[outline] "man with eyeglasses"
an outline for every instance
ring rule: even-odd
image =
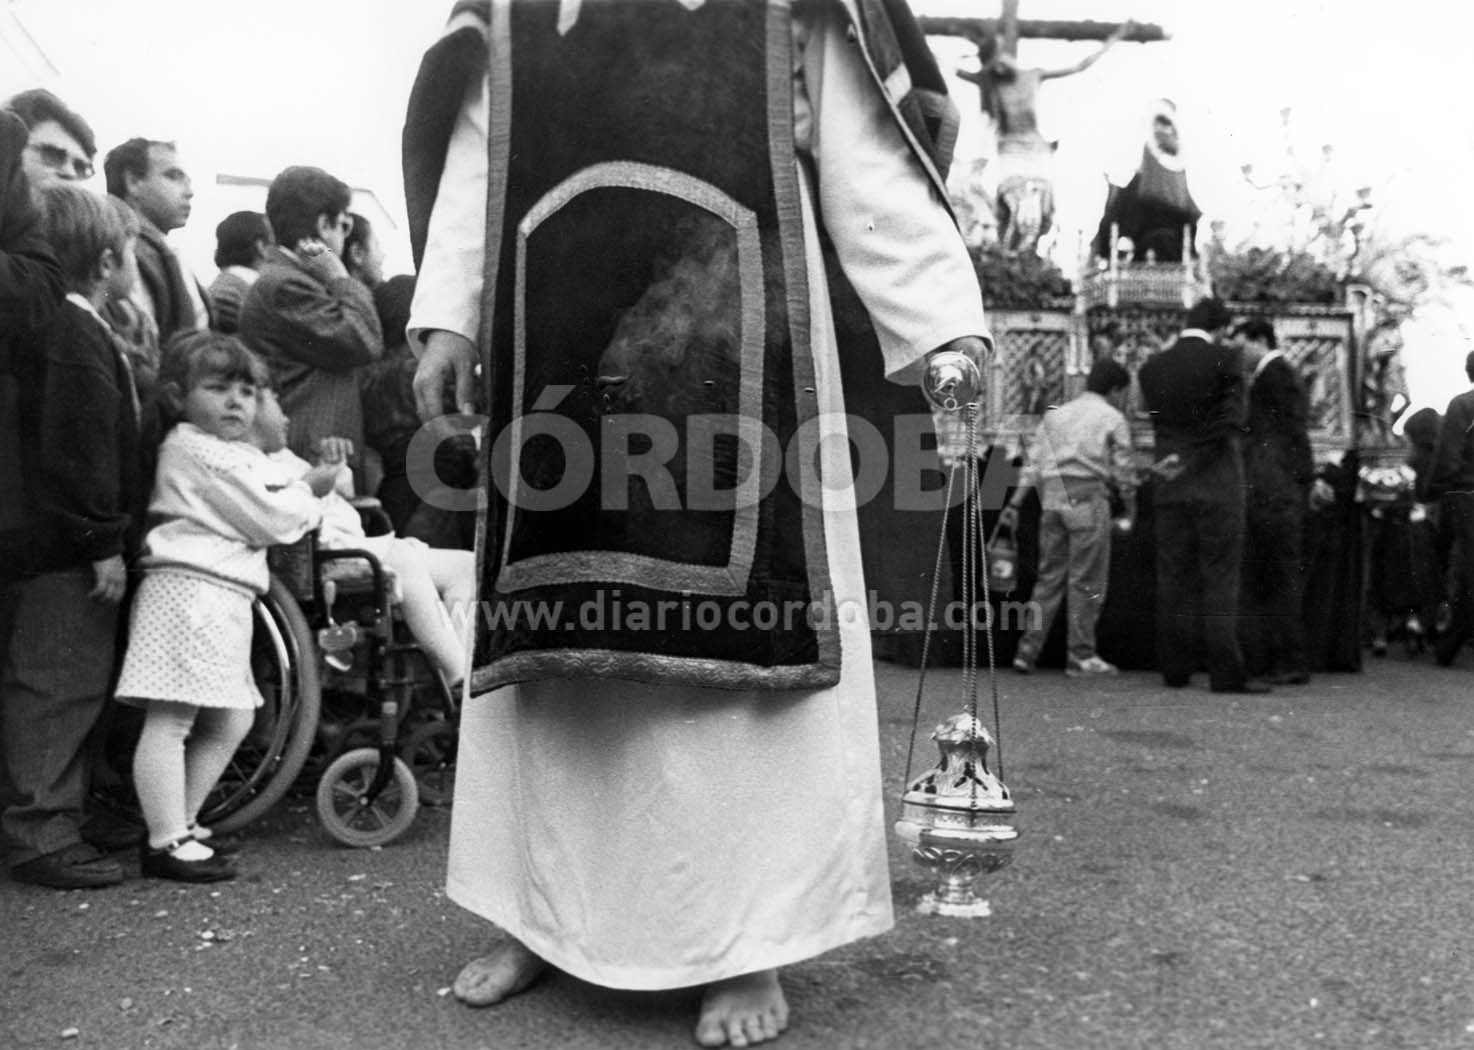
[[[0,107],[14,113],[28,129],[28,138],[23,155],[24,172],[33,187],[40,187],[54,180],[74,181],[86,180],[94,174],[93,158],[96,152],[96,140],[90,125],[51,91],[37,88],[18,93]]]
[[[134,137],[111,150],[103,162],[108,192],[126,201],[139,216],[141,229],[137,245],[140,285],[136,299],[139,306],[152,317],[158,327],[160,347],[165,346],[174,334],[206,328],[210,318],[207,294],[165,238],[168,233],[185,225],[191,213],[193,192],[191,180],[180,159],[174,143]]]

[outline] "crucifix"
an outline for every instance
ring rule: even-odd
[[[1019,20],[1019,0],[1003,0],[999,19],[923,17],[919,20],[924,34],[962,37],[978,48],[979,70],[958,70],[958,76],[978,86],[982,110],[990,117],[997,143],[998,185],[996,206],[1001,243],[1014,250],[1034,250],[1040,237],[1052,226],[1052,159],[1057,143],[1047,141],[1037,129],[1037,92],[1044,81],[1084,72],[1120,41],[1150,43],[1168,38],[1162,27],[1128,21],[1119,25],[1091,21]],[[1102,46],[1075,64],[1057,69],[1021,68],[1017,61],[1018,39],[1099,40]]]

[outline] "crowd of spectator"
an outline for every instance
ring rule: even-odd
[[[351,187],[320,167],[290,166],[271,181],[263,213],[240,210],[216,226],[218,276],[203,284],[167,237],[192,219],[194,190],[186,158],[174,142],[133,137],[108,150],[102,159],[105,193],[82,185],[95,176],[99,144],[89,123],[49,90],[22,91],[0,106],[0,828],[14,878],[55,887],[100,886],[122,881],[122,868],[106,849],[109,830],[88,812],[86,745],[130,648],[149,704],[163,696],[185,657],[158,652],[159,632],[126,645],[129,611],[147,621],[134,602],[141,553],[156,570],[169,522],[168,499],[194,505],[160,463],[182,436],[195,435],[194,461],[219,489],[227,467],[242,477],[216,509],[223,533],[252,552],[254,533],[237,519],[242,492],[266,505],[283,486],[260,481],[250,422],[263,402],[304,469],[283,483],[323,487],[304,462],[331,453],[352,467],[352,493],[380,492],[400,537],[420,537],[442,547],[469,548],[470,529],[422,508],[403,464],[414,427],[411,359],[403,337],[413,278],[384,279],[384,251],[368,219],[351,211]],[[142,848],[144,873],[201,882],[234,874],[225,853],[192,818],[249,718],[177,704],[149,708],[150,734],[134,768],[150,826]],[[254,568],[230,579],[209,580],[210,602],[154,596],[146,605],[154,618],[181,615],[184,607],[236,610],[203,634],[238,649],[239,596],[256,590]],[[200,585],[187,560],[163,566],[175,590]],[[407,578],[428,574],[422,546],[408,550]],[[279,531],[285,537],[320,520],[304,510]],[[170,359],[210,364],[170,378]],[[207,516],[203,495],[196,510],[173,508],[196,525]]]

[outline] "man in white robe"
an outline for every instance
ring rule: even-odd
[[[448,881],[450,897],[503,929],[510,938],[464,968],[454,985],[458,999],[487,1006],[522,990],[550,966],[603,986],[641,990],[705,986],[695,1036],[702,1046],[744,1046],[774,1038],[789,1022],[777,969],[892,926],[873,675],[853,490],[823,488],[823,527],[842,651],[839,683],[831,688],[773,693],[603,679],[523,682],[469,698],[463,709]],[[850,0],[801,6],[792,17],[795,141],[805,193],[803,221],[816,386],[820,400],[822,476],[849,477],[840,373],[817,225],[820,218],[875,327],[890,379],[915,383],[930,353],[960,348],[981,359],[989,350],[976,274],[937,183],[920,162],[868,64]],[[484,77],[468,92],[455,123],[432,216],[409,329],[422,357],[415,384],[422,417],[438,416],[446,380],[455,374],[457,408],[470,409],[486,245],[488,86]]]

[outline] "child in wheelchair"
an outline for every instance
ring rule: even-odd
[[[373,554],[394,577],[395,595],[412,636],[444,680],[450,697],[459,695],[467,661],[464,627],[469,623],[474,595],[474,553],[464,550],[431,548],[419,540],[389,535],[366,536],[358,511],[345,497],[345,489],[351,493],[352,476],[346,465],[352,453],[352,443],[342,438],[324,438],[318,449],[322,462],[316,469],[286,448],[289,422],[272,390],[262,389],[251,440],[279,472],[277,484],[287,485],[322,467],[336,468],[335,489],[320,497],[322,516],[317,542],[324,550],[359,549]]]

